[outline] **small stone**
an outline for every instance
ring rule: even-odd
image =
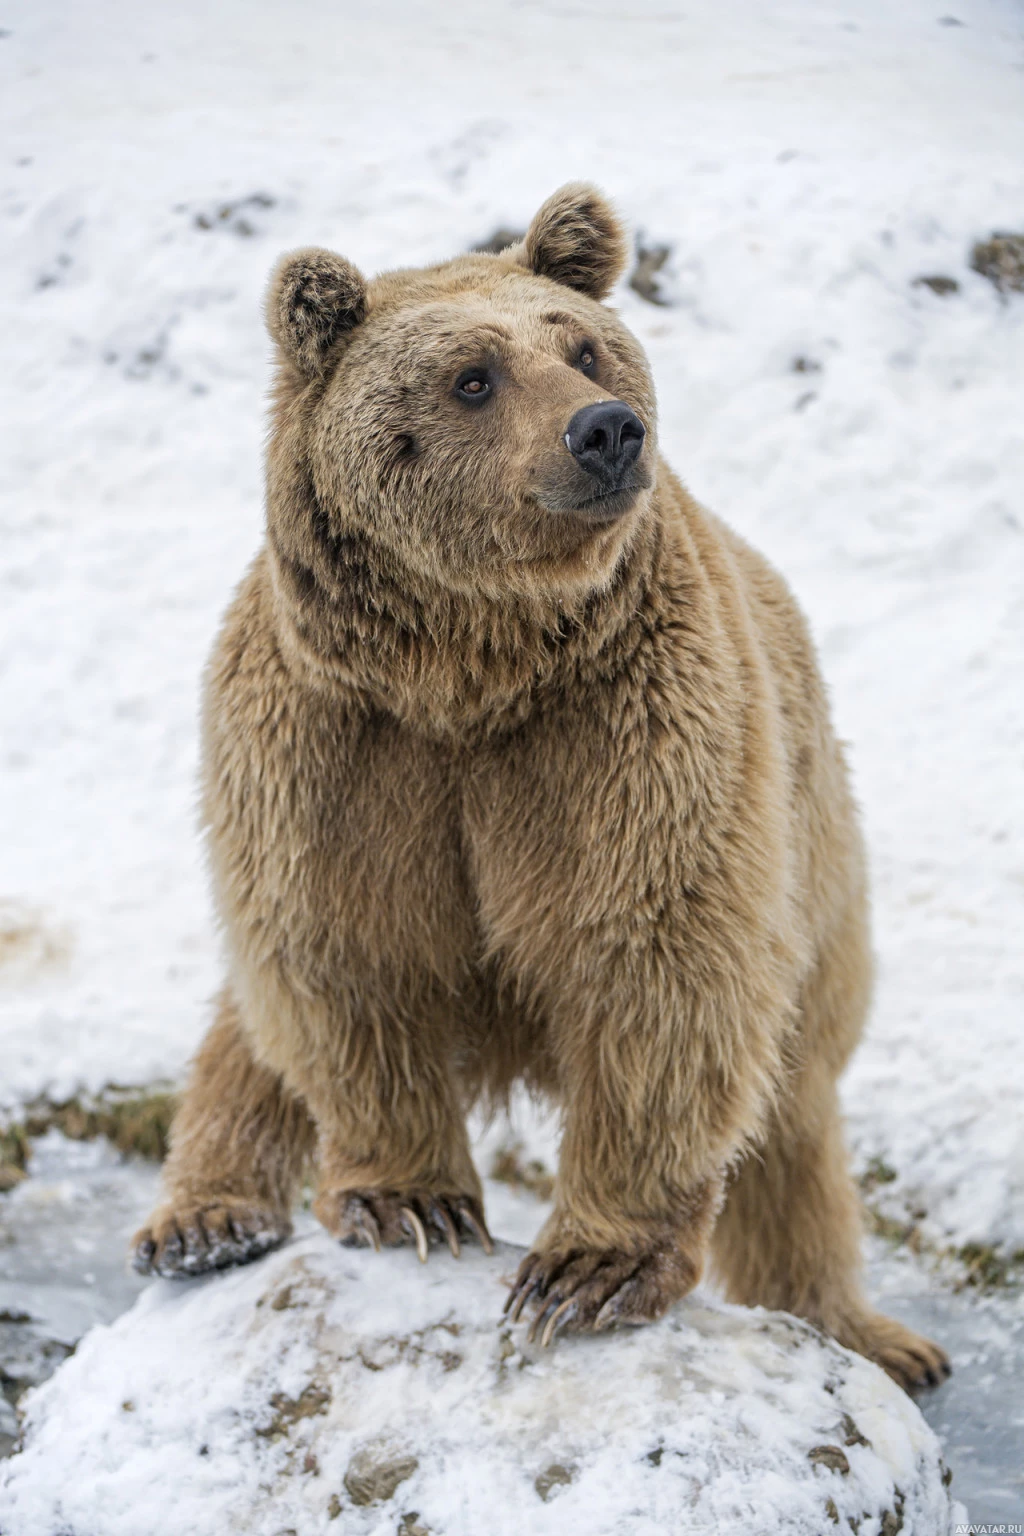
[[[871,1442],[861,1432],[850,1414],[844,1414],[842,1421],[842,1428],[844,1436],[844,1446],[861,1445],[870,1448]]]
[[[410,1478],[419,1466],[418,1458],[409,1455],[395,1456],[377,1446],[363,1448],[354,1455],[345,1474],[344,1485],[354,1504],[363,1507],[390,1500],[401,1483]]]
[[[943,297],[960,292],[960,286],[957,280],[949,276],[941,274],[919,276],[913,280],[912,287],[926,287],[938,296]]]
[[[831,1471],[838,1472],[843,1475],[848,1475],[850,1471],[849,1461],[845,1453],[839,1446],[826,1444],[812,1448],[808,1453],[808,1458],[812,1464],[823,1466]]]
[[[535,1488],[541,1499],[546,1502],[556,1488],[569,1485],[573,1481],[576,1469],[567,1467],[559,1463],[553,1463],[543,1470],[535,1479]]]

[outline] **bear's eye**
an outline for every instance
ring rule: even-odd
[[[584,343],[577,357],[577,365],[583,372],[589,372],[593,370],[596,360],[592,345],[588,343]]]
[[[475,405],[482,403],[491,393],[492,387],[489,377],[484,370],[476,368],[464,371],[458,378],[455,385],[455,394],[464,403]]]

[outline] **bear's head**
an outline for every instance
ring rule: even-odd
[[[268,325],[279,355],[278,401],[269,464],[271,537],[294,564],[329,587],[331,559],[371,545],[373,563],[458,592],[500,597],[513,593],[576,594],[605,585],[648,513],[655,470],[655,398],[643,349],[603,302],[624,267],[628,246],[612,209],[593,188],[577,183],[560,190],[538,211],[523,241],[499,254],[470,254],[427,269],[390,272],[368,282],[343,257],[315,248],[285,256],[274,274],[267,302]]]

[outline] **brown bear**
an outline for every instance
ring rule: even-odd
[[[937,1381],[949,1368],[941,1349],[869,1309],[858,1283],[860,1212],[843,1145],[835,1082],[863,1027],[871,974],[862,843],[811,640],[790,592],[764,560],[690,497],[657,453],[655,392],[642,348],[603,300],[622,271],[628,248],[615,214],[592,187],[570,184],[544,203],[520,245],[369,280],[328,250],[297,251],[278,266],[267,301],[278,371],[267,465],[267,539],[230,607],[205,678],[203,805],[214,892],[229,951],[227,985],[178,1112],[165,1174],[167,1198],[134,1242],[137,1269],[182,1276],[252,1258],[287,1236],[295,1188],[313,1154],[318,1165],[317,1217],[339,1239],[370,1244],[490,1241],[465,1126],[467,1107],[523,1083],[561,1106],[563,1131],[553,1212],[508,1297],[513,1320],[530,1304],[540,1337],[656,1318],[694,1286],[708,1259],[733,1301],[791,1310],[873,1359],[908,1388]]]

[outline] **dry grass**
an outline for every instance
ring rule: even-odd
[[[955,1292],[970,1288],[984,1292],[1024,1285],[1024,1249],[1009,1250],[1000,1245],[973,1242],[957,1246],[943,1246],[925,1235],[920,1224],[927,1214],[922,1210],[912,1210],[904,1219],[885,1213],[869,1198],[876,1189],[895,1183],[898,1173],[880,1157],[871,1159],[858,1181],[865,1198],[865,1211],[868,1229],[894,1246],[907,1248],[915,1254],[927,1255],[943,1266]]]
[[[31,1153],[30,1140],[56,1128],[71,1140],[88,1140],[103,1135],[121,1152],[161,1161],[167,1152],[169,1131],[175,1105],[175,1095],[167,1089],[130,1089],[111,1086],[93,1099],[74,1098],[61,1102],[37,1101],[26,1107],[22,1120],[0,1129],[0,1192],[13,1188],[25,1175]]]

